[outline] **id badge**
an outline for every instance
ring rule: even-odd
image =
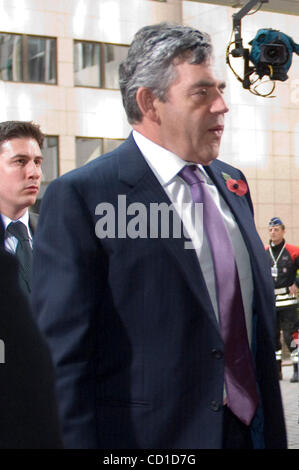
[[[272,266],[271,269],[271,273],[273,278],[274,277],[276,278],[278,275],[278,270],[276,266]]]

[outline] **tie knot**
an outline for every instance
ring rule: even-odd
[[[12,222],[8,225],[7,230],[10,234],[14,236],[20,241],[29,240],[29,236],[28,233],[27,228],[24,223],[23,223],[19,221],[15,222]]]
[[[204,181],[196,165],[187,165],[180,171],[179,175],[188,183],[186,184],[192,185],[200,183]]]

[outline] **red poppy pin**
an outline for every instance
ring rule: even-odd
[[[238,196],[242,196],[246,194],[248,190],[247,184],[242,180],[241,179],[237,180],[234,179],[229,175],[223,172],[222,171],[222,175],[225,181],[226,181],[226,185],[229,190],[234,193]]]

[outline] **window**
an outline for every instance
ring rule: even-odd
[[[43,175],[39,197],[42,197],[46,189],[50,182],[58,176],[58,136],[46,136],[44,142],[42,151],[43,159],[42,167]]]
[[[33,82],[55,84],[57,80],[56,75],[56,39],[52,38],[39,37],[26,35],[20,35],[0,33],[0,79],[12,81]]]
[[[128,49],[129,46],[81,41],[74,41],[74,63],[75,85],[80,86],[98,87],[110,89],[119,89],[118,78],[118,69],[120,62],[126,58]]]
[[[103,138],[103,153],[107,153],[112,151],[116,148],[122,143],[124,142],[124,139],[109,139],[105,138],[104,140]]]
[[[101,85],[100,53],[100,44],[94,43],[76,42],[74,50],[75,55],[74,59],[75,75],[75,85],[80,85],[94,87],[100,87]]]
[[[128,46],[118,46],[110,44],[103,44],[104,54],[104,87],[106,88],[119,89],[118,72],[119,65],[127,56],[128,50]]]
[[[51,181],[58,177],[59,169],[58,160],[58,136],[45,136],[42,152],[43,157],[42,168],[43,175],[39,194],[37,199],[33,207],[32,206],[33,211],[38,213],[39,211],[41,200],[47,188]]]
[[[79,167],[102,154],[102,139],[90,138],[76,138],[76,167]]]
[[[118,147],[124,140],[122,139],[117,139],[95,138],[86,138],[76,137],[76,166],[79,167],[87,163],[97,157],[103,154],[111,151]]]

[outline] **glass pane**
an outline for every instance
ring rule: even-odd
[[[56,40],[54,39],[47,39],[46,42],[46,54],[45,75],[46,79],[44,80],[48,83],[57,83],[57,76],[56,65],[57,61],[56,56]]]
[[[41,185],[39,194],[37,199],[35,203],[32,207],[33,212],[39,213],[40,208],[41,200],[50,182],[58,176],[58,137],[54,136],[45,136],[44,143],[42,151],[43,158],[42,169],[43,173]]]
[[[42,151],[43,159],[42,168],[43,174],[41,188],[39,195],[39,199],[42,197],[49,183],[58,176],[58,137],[54,136],[47,136],[44,141],[44,145]]]
[[[119,85],[118,72],[119,65],[127,56],[128,50],[128,46],[115,45],[109,44],[103,44],[105,53],[104,57],[105,59],[105,88],[115,89],[119,89]]]
[[[20,35],[0,34],[0,80],[22,81],[22,42],[21,40],[22,36]]]
[[[90,138],[76,138],[76,167],[80,167],[90,161],[102,154],[102,139]]]
[[[48,83],[56,83],[56,40],[52,39],[19,35],[0,34],[0,79],[4,80],[37,82]]]
[[[33,82],[56,83],[56,39],[52,39],[31,37],[26,37],[27,43],[27,48],[25,47],[24,59],[27,63],[27,77],[23,80]]]
[[[104,143],[104,153],[107,153],[113,150],[119,146],[120,144],[124,142],[124,139],[103,139]]]
[[[100,55],[100,44],[96,43],[83,42],[75,41],[74,46],[74,65],[75,85],[82,86],[101,87]]]

